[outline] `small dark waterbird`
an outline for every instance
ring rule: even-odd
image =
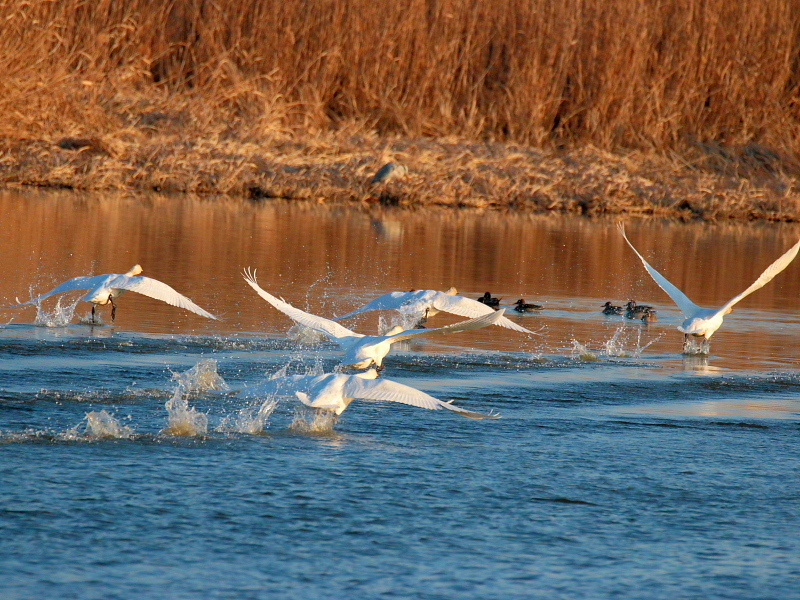
[[[637,305],[634,300],[629,300],[626,306],[625,317],[629,319],[640,319],[653,308],[652,306],[642,305]]]
[[[494,297],[487,291],[483,296],[478,298],[477,301],[482,303],[496,310],[499,308],[500,302],[499,298]]]
[[[543,309],[542,305],[527,303],[522,299],[518,299],[515,304],[514,310],[520,313],[529,312],[533,312],[538,311]]]

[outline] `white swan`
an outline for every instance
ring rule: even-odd
[[[774,262],[745,290],[730,300],[718,309],[711,309],[703,308],[695,304],[678,288],[670,282],[647,262],[631,243],[625,234],[624,225],[618,224],[619,229],[624,239],[641,260],[645,268],[658,285],[667,293],[683,313],[685,320],[677,329],[685,334],[685,348],[689,341],[691,336],[705,343],[722,324],[724,316],[730,313],[734,305],[753,292],[764,286],[789,265],[796,256],[800,247],[800,240]]]
[[[263,299],[295,321],[324,335],[338,344],[345,352],[343,364],[352,368],[382,367],[384,357],[389,353],[392,343],[423,335],[440,335],[481,328],[493,324],[502,317],[504,310],[492,311],[481,317],[434,329],[415,329],[403,331],[399,327],[394,329],[384,336],[367,336],[356,333],[331,320],[304,312],[277,298],[265,291],[258,285],[255,274],[248,269],[243,274],[246,281]]]
[[[374,368],[365,372],[356,374],[294,375],[276,378],[244,390],[245,396],[260,396],[268,394],[295,396],[304,404],[313,408],[334,412],[338,417],[354,399],[380,400],[397,402],[432,410],[447,409],[466,417],[477,419],[500,418],[499,415],[474,412],[437,399],[421,391],[398,382],[384,379],[377,380],[378,373]]]
[[[489,306],[473,299],[457,295],[457,288],[451,288],[446,292],[431,290],[421,290],[409,292],[391,292],[383,295],[371,301],[365,305],[334,320],[344,320],[369,311],[394,309],[405,315],[414,317],[420,322],[425,322],[430,317],[441,312],[448,312],[462,317],[473,318],[489,314],[495,310]],[[503,316],[494,324],[499,326],[526,333],[540,335],[517,324]]]
[[[129,291],[134,291],[147,296],[190,311],[210,319],[217,318],[166,284],[155,279],[139,276],[143,268],[137,264],[124,274],[112,274],[93,276],[81,276],[73,278],[61,284],[48,292],[28,301],[11,306],[5,308],[14,308],[37,303],[53,295],[76,290],[90,290],[82,299],[92,304],[92,317],[94,321],[96,305],[112,304],[111,318],[113,322],[117,308],[114,299]]]

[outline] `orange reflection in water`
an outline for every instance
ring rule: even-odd
[[[291,322],[259,299],[241,279],[243,267],[257,268],[261,286],[306,310],[327,316],[343,313],[378,295],[393,290],[458,288],[463,295],[477,297],[487,290],[510,305],[519,298],[546,304],[542,315],[513,316],[532,329],[547,325],[543,337],[532,340],[498,328],[436,341],[447,345],[541,352],[567,352],[574,338],[598,350],[616,335],[631,349],[654,340],[645,353],[678,354],[682,337],[674,328],[682,319],[669,298],[655,285],[616,231],[613,221],[572,217],[429,209],[416,211],[330,207],[310,203],[252,202],[225,198],[199,199],[182,196],[139,196],[6,190],[0,193],[0,211],[5,235],[0,240],[0,301],[9,304],[49,290],[59,282],[78,275],[126,272],[135,262],[144,266],[144,274],[165,281],[224,320],[216,323],[132,293],[120,300],[116,325],[119,329],[147,332],[233,335],[248,332],[284,333]],[[743,290],[800,236],[797,226],[768,224],[688,224],[652,220],[628,223],[628,236],[648,260],[698,304],[716,307]],[[712,341],[712,352],[725,356],[726,366],[747,366],[754,360],[794,364],[799,354],[800,260],[764,288],[741,302]],[[620,304],[629,298],[658,307],[661,321],[648,326],[600,315],[600,305],[607,299]],[[33,322],[35,308],[6,311],[3,322]],[[374,318],[348,323],[366,333],[374,326]],[[457,320],[443,315],[433,325]]]

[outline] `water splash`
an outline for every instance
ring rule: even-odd
[[[258,434],[263,432],[266,428],[270,417],[279,403],[278,399],[274,398],[269,398],[258,404],[249,406],[242,409],[235,415],[224,418],[216,430],[225,433],[239,433]]]
[[[704,338],[696,338],[690,335],[684,342],[682,354],[686,356],[708,356],[710,353],[710,343],[708,339]]]
[[[286,335],[287,339],[297,343],[309,345],[315,345],[327,340],[327,337],[320,333],[310,328],[296,322],[287,332]]]
[[[75,309],[80,299],[74,301],[70,304],[62,306],[62,298],[59,297],[52,312],[46,312],[40,303],[36,305],[37,309],[37,314],[34,320],[34,325],[44,327],[63,327],[69,324],[73,317]]]
[[[121,425],[118,419],[104,409],[100,411],[92,411],[86,414],[84,419],[85,427],[82,433],[78,431],[80,424],[74,428],[66,432],[65,439],[73,439],[77,437],[86,437],[96,439],[106,438],[119,439],[130,439],[135,431],[132,427]]]
[[[193,392],[214,391],[230,391],[229,387],[222,377],[218,374],[218,363],[216,359],[203,359],[193,367],[182,373],[172,373],[172,380],[176,382],[178,387],[185,395]]]
[[[292,431],[305,434],[329,434],[334,432],[334,426],[339,417],[333,411],[325,410],[314,410],[298,409],[289,428]]]
[[[168,425],[163,432],[175,435],[194,436],[207,434],[208,428],[208,416],[188,404],[188,395],[192,393],[211,390],[220,391],[226,391],[231,389],[218,373],[216,359],[205,359],[183,373],[173,373],[172,379],[177,382],[176,388],[171,398],[164,404],[168,414]]]
[[[663,337],[663,333],[656,336],[651,341],[643,342],[643,328],[630,329],[630,327],[624,326],[617,329],[607,341],[603,342],[600,350],[594,351],[590,350],[588,346],[573,339],[572,357],[587,361],[596,361],[603,357],[615,357],[640,358],[645,350]]]
[[[181,387],[178,385],[171,399],[165,403],[165,407],[168,413],[168,425],[163,431],[168,434],[186,436],[191,436],[206,435],[208,428],[208,418],[206,414],[198,411],[193,407],[190,407]]]
[[[80,323],[86,325],[100,326],[105,325],[105,322],[97,311],[93,315],[91,310],[78,318]]]
[[[588,349],[588,347],[574,339],[572,341],[572,346],[573,346],[571,354],[573,358],[585,361],[598,361],[599,359],[598,355]]]
[[[389,331],[398,326],[405,330],[423,327],[421,321],[418,315],[403,313],[395,313],[388,316],[384,315],[380,315],[378,321],[378,330],[380,335],[386,335]]]

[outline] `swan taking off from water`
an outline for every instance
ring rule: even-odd
[[[70,279],[48,292],[28,301],[7,307],[14,308],[37,303],[53,295],[76,290],[91,290],[81,299],[92,303],[92,318],[94,322],[96,305],[112,304],[111,319],[113,323],[115,318],[116,306],[114,299],[119,297],[127,291],[134,291],[147,296],[190,311],[210,319],[217,318],[163,282],[148,277],[138,276],[142,271],[142,267],[137,264],[124,274],[112,274],[93,276],[81,276]]]
[[[383,295],[371,301],[365,305],[334,320],[344,320],[365,312],[377,310],[396,310],[404,315],[413,317],[422,322],[440,312],[446,312],[469,318],[474,318],[489,314],[495,310],[489,306],[476,300],[458,295],[456,288],[451,288],[446,292],[431,290],[421,290],[409,292],[391,292]],[[517,331],[531,334],[540,335],[515,323],[503,315],[493,324]]]
[[[339,416],[354,399],[380,400],[397,402],[432,410],[447,409],[463,416],[476,419],[500,418],[499,415],[480,413],[466,410],[435,398],[419,390],[391,380],[377,379],[378,373],[374,368],[358,374],[293,375],[276,378],[244,390],[245,394],[249,396],[272,394],[287,396],[295,396],[304,404],[313,408],[332,412]]]
[[[625,233],[623,225],[619,223],[618,227],[624,239],[641,260],[645,268],[658,285],[667,293],[683,313],[685,319],[678,329],[685,334],[684,350],[688,350],[691,337],[699,338],[702,343],[706,344],[708,340],[722,324],[724,316],[730,313],[734,305],[747,296],[765,285],[788,266],[796,256],[800,247],[800,240],[768,267],[756,280],[752,285],[718,309],[711,309],[703,308],[695,304],[678,288],[670,282],[649,264],[629,241]]]
[[[244,276],[245,280],[263,299],[295,321],[324,335],[339,345],[346,352],[342,362],[346,366],[356,368],[366,368],[373,365],[380,368],[393,343],[423,335],[438,335],[482,328],[495,323],[502,317],[504,310],[496,311],[489,309],[489,313],[477,318],[434,329],[415,329],[403,331],[396,328],[384,336],[367,336],[356,333],[331,320],[304,312],[277,298],[262,289],[258,284],[254,272],[245,269]]]

